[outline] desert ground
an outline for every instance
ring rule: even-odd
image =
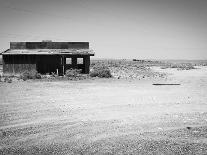
[[[0,82],[0,154],[155,154],[159,155],[163,154],[207,154],[207,66],[195,66],[196,69],[184,70],[179,70],[175,68],[167,68],[163,69],[158,65],[149,67],[151,71],[160,75],[166,75],[166,77],[160,76],[150,76],[134,78],[121,78],[121,77],[105,79],[98,78],[75,81],[68,80],[56,81],[37,80],[17,81],[10,83]],[[181,84],[179,85],[152,85],[156,83],[173,84]]]

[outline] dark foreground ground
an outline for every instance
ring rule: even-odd
[[[154,70],[168,73],[169,77],[165,79],[126,80],[122,79],[103,79],[76,81],[55,81],[51,82],[30,80],[24,82],[0,83],[0,154],[159,154],[207,154],[207,67],[191,70],[161,69],[155,66]],[[179,83],[182,85],[160,86],[154,86],[153,83]]]

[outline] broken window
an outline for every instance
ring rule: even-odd
[[[83,58],[77,58],[77,64],[83,64]]]
[[[72,59],[70,58],[66,58],[66,64],[72,64]]]

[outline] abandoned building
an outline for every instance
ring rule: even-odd
[[[89,73],[90,67],[90,56],[94,56],[94,53],[89,48],[89,42],[60,42],[44,41],[42,42],[10,42],[10,48],[2,53],[3,67],[3,73],[16,74],[22,73],[26,70],[35,70],[39,73],[43,74],[50,73],[58,73],[59,75],[63,75],[67,69],[73,68],[74,69],[81,69],[84,74]]]

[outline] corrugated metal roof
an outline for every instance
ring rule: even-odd
[[[93,50],[89,49],[9,49],[5,51],[1,54],[4,55],[87,55],[94,56],[94,54]]]

